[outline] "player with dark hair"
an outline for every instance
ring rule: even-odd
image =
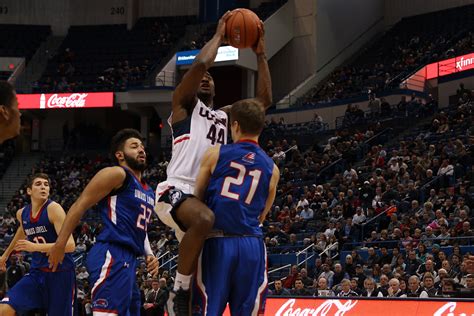
[[[46,254],[54,244],[65,219],[66,215],[62,207],[57,203],[49,200],[50,188],[50,183],[48,175],[41,173],[37,173],[29,178],[27,185],[27,193],[31,199],[31,203],[18,211],[16,215],[19,225],[16,234],[8,247],[0,258],[0,270],[5,271],[8,258],[13,251],[25,251],[31,253],[32,259],[30,271],[14,286],[7,292],[7,297],[2,300],[0,307],[0,315],[9,316],[35,309],[45,309],[50,316],[72,316],[75,293],[75,265],[71,254],[75,249],[75,244],[72,235],[67,239],[65,245],[66,254],[62,263],[57,267],[57,271],[53,272],[49,267],[48,258]]]
[[[104,229],[98,237],[97,242],[87,255],[87,267],[90,275],[89,280],[92,287],[91,293],[94,316],[115,315],[140,315],[140,293],[136,280],[136,267],[137,257],[146,254],[149,274],[156,275],[158,268],[158,262],[151,250],[147,235],[147,226],[154,207],[154,191],[142,180],[142,174],[147,165],[146,154],[140,133],[133,129],[125,129],[120,131],[113,137],[111,145],[111,153],[118,166],[108,167],[101,170],[92,178],[80,196],[70,208],[56,244],[50,252],[50,263],[53,270],[63,259],[65,243],[76,227],[85,212],[97,203],[101,213],[104,225]]]
[[[219,21],[215,35],[202,49],[174,91],[172,103],[172,112],[168,122],[172,129],[173,142],[172,149],[172,158],[167,169],[167,180],[158,184],[156,192],[157,200],[156,211],[162,222],[174,229],[179,242],[179,258],[175,283],[168,304],[168,312],[175,312],[181,315],[189,315],[191,277],[196,268],[196,264],[204,242],[213,225],[214,219],[212,211],[200,201],[192,196],[193,191],[201,160],[206,150],[217,145],[226,143],[228,130],[228,115],[231,105],[215,110],[214,107],[215,85],[212,77],[208,70],[213,64],[219,47],[225,40],[226,22],[233,13],[228,11]],[[257,94],[254,100],[253,105],[261,108],[262,111],[271,106],[272,100],[270,75],[265,53],[265,48],[263,32],[263,22],[259,26],[260,37],[257,44],[253,49],[257,57],[258,74],[257,87]]]
[[[18,108],[18,102],[15,91],[12,85],[5,81],[0,81],[0,145],[6,140],[18,136],[20,133],[20,120],[21,114]]]
[[[265,115],[262,107],[256,106],[257,101],[250,99],[237,102],[232,105],[230,116],[232,137],[234,144],[211,148],[204,154],[196,184],[195,196],[206,202],[216,215],[213,230],[205,242],[198,264],[196,279],[196,292],[193,296],[193,311],[200,315],[222,315],[228,302],[232,315],[263,315],[267,289],[266,253],[261,226],[274,201],[279,177],[279,170],[270,157],[258,145],[259,136],[264,126]]]

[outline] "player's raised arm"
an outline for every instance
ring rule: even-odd
[[[205,198],[205,193],[209,184],[210,179],[212,174],[213,173],[219,157],[220,146],[216,146],[209,149],[207,151],[204,155],[202,160],[196,182],[194,193],[195,196],[203,202]]]
[[[48,205],[48,217],[51,223],[54,225],[56,233],[59,234],[64,221],[66,217],[64,210],[58,203],[53,202]],[[34,243],[25,239],[18,241],[15,247],[15,251],[38,252],[45,253],[49,251],[55,243]],[[65,253],[69,253],[74,252],[75,248],[75,243],[71,234],[67,242],[65,248]]]
[[[68,240],[84,214],[88,209],[96,204],[113,190],[121,187],[126,177],[125,171],[120,167],[109,167],[101,170],[94,176],[85,188],[81,195],[71,207],[65,219],[55,244],[49,252],[49,257],[50,267],[55,271],[59,263],[61,263],[64,257],[65,248]]]
[[[272,179],[271,177],[269,188],[269,192],[264,211],[263,212],[259,218],[261,224],[262,223],[263,223],[274,202],[276,195],[277,187],[280,177],[280,172],[277,166],[275,165],[274,164]]]
[[[262,21],[260,21],[259,30],[259,39],[256,46],[252,48],[257,57],[258,76],[257,83],[257,87],[256,98],[263,106],[265,110],[269,108],[272,104],[272,93],[271,78],[266,55],[265,52],[264,29],[264,26]]]
[[[5,251],[0,258],[0,271],[5,271],[6,269],[6,262],[8,259],[15,246],[18,241],[24,239],[26,236],[24,232],[21,218],[22,214],[24,208],[21,209],[16,212],[16,217],[19,223],[19,226],[16,232],[14,237]]]
[[[229,11],[220,18],[215,34],[211,40],[207,42],[195,59],[189,70],[186,72],[181,81],[176,88],[173,95],[172,106],[172,122],[173,124],[186,118],[197,102],[197,92],[201,82],[206,72],[213,64],[216,57],[219,46],[224,42],[225,35],[226,21],[233,14]]]

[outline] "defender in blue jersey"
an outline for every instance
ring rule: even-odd
[[[54,273],[49,267],[46,254],[54,244],[66,216],[62,207],[57,203],[49,200],[50,187],[48,175],[41,173],[33,175],[28,181],[27,193],[31,198],[31,203],[18,211],[16,215],[19,223],[19,227],[12,241],[0,259],[0,270],[5,270],[5,263],[13,250],[31,252],[32,258],[30,272],[23,277],[16,285],[7,292],[7,297],[2,300],[0,307],[0,315],[9,316],[35,309],[41,309],[46,310],[49,316],[72,316],[75,294],[75,268],[73,259],[70,253],[74,251],[75,245],[73,238],[68,238],[65,247],[66,255],[62,263]]]
[[[158,270],[158,262],[152,252],[147,236],[147,226],[154,207],[155,199],[154,192],[142,179],[142,173],[146,167],[146,155],[140,133],[132,129],[125,129],[118,132],[112,139],[111,152],[119,166],[104,168],[93,177],[78,199],[71,207],[57,240],[56,244],[50,252],[49,261],[54,271],[63,258],[65,241],[71,234],[86,211],[97,203],[101,211],[104,227],[95,244],[88,254],[87,265],[91,290],[93,310],[93,316],[108,316],[112,315],[129,316],[140,315],[140,293],[136,280],[136,264],[138,256],[147,255],[148,272],[155,276]]]
[[[207,203],[215,214],[214,230],[206,241],[198,264],[193,301],[193,315],[222,315],[228,302],[232,315],[263,315],[267,290],[266,253],[260,226],[273,203],[279,178],[279,171],[277,167],[264,151],[258,145],[258,138],[264,126],[264,109],[255,98],[234,103],[230,111],[232,137],[235,143],[208,150],[203,158],[195,189],[195,195]]]

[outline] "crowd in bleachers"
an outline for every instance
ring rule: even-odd
[[[314,87],[303,99],[303,103],[315,105],[359,96],[370,91],[377,93],[394,88],[409,74],[419,67],[434,62],[472,52],[474,43],[473,39],[474,25],[474,5],[469,5],[452,9],[416,16],[404,18],[378,40],[371,43],[360,56],[347,65],[340,66],[325,79]]]
[[[176,41],[184,35],[186,24],[195,23],[195,17],[179,16],[175,17],[149,18],[140,18],[131,30],[127,30],[127,25],[71,26],[66,37],[56,55],[51,58],[43,75],[35,85],[35,90],[43,92],[112,91],[121,91],[144,86],[152,71],[171,50]]]
[[[419,276],[416,281],[426,287],[424,278],[432,278],[436,283],[435,288],[428,291],[429,296],[455,295],[442,288],[453,285],[455,290],[473,284],[463,269],[464,246],[474,245],[474,169],[472,159],[473,102],[467,102],[437,113],[431,118],[431,122],[411,129],[410,133],[400,137],[399,142],[373,146],[357,164],[347,164],[343,170],[338,168],[328,182],[286,183],[285,172],[305,172],[301,165],[294,169],[288,167],[293,165],[294,156],[286,159],[282,171],[283,182],[280,187],[279,196],[268,222],[265,242],[269,253],[293,253],[306,248],[310,254],[316,253],[316,260],[311,260],[309,271],[295,266],[286,276],[282,271],[270,278],[282,280],[282,286],[295,295],[315,295],[320,290],[318,283],[327,283],[328,289],[336,294],[345,287],[343,279],[348,279],[352,293],[339,295],[360,295],[364,290],[366,276],[370,276],[369,283],[381,284],[384,297],[390,294],[388,282],[401,284],[401,295],[415,296],[405,288],[415,278],[408,278],[413,275]],[[340,255],[348,253],[340,266],[337,260]],[[287,292],[279,289],[281,281],[275,283],[276,293]],[[426,275],[426,265],[434,266]],[[336,140],[339,143],[345,140],[343,137]],[[324,148],[329,153],[331,146]],[[305,163],[315,163],[309,159]]]
[[[280,266],[272,256],[284,254],[290,255],[307,247],[307,254],[315,256],[306,264],[292,267],[290,273],[270,274],[272,295],[335,295],[344,296],[361,295],[367,292],[376,296],[426,296],[451,296],[450,287],[456,289],[473,287],[473,278],[466,273],[463,259],[474,238],[473,193],[474,173],[471,148],[472,142],[473,104],[469,102],[435,113],[428,124],[416,126],[395,142],[379,141],[384,144],[371,146],[368,141],[385,129],[379,122],[364,131],[338,130],[324,145],[305,149],[292,139],[284,120],[268,122],[268,129],[278,129],[278,136],[261,145],[280,167],[281,179],[275,204],[264,226],[266,244],[271,268]],[[91,176],[111,162],[102,156],[91,157],[80,156],[46,157],[31,172],[46,172],[51,177],[52,199],[58,202],[67,210],[78,196]],[[151,224],[149,233],[152,249],[162,263],[159,280],[153,282],[144,265],[138,265],[137,278],[142,291],[143,305],[152,295],[153,287],[161,286],[165,293],[173,280],[177,242],[172,232],[155,218]],[[90,286],[82,263],[101,228],[97,212],[91,209],[83,222],[75,231],[78,287],[78,298],[85,316],[90,309]],[[16,223],[11,215],[28,202],[24,187],[12,199],[0,224],[1,247],[5,247],[11,239],[16,229]],[[144,175],[153,187],[166,176],[167,158],[153,159]],[[313,124],[321,123],[322,119],[316,115]],[[18,269],[15,256],[10,265]]]

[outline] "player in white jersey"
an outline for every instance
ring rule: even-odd
[[[218,110],[214,110],[213,100],[215,93],[214,82],[212,77],[207,70],[211,67],[215,59],[219,46],[225,42],[226,21],[233,13],[227,12],[219,21],[215,35],[202,49],[174,92],[172,103],[172,112],[168,122],[172,126],[173,140],[172,157],[167,170],[167,180],[158,185],[156,193],[157,202],[155,210],[162,221],[176,231],[176,236],[180,242],[179,249],[179,259],[175,283],[168,307],[169,313],[174,311],[179,315],[189,315],[191,277],[196,269],[197,260],[201,251],[204,241],[211,230],[214,222],[213,212],[204,204],[192,195],[201,160],[205,152],[210,148],[218,144],[225,144],[227,139],[229,105]],[[256,100],[258,105],[266,109],[272,105],[270,75],[266,57],[262,22],[259,24],[260,38],[257,44],[253,49],[257,57],[258,75]]]

